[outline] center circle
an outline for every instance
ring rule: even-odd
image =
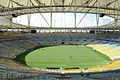
[[[29,53],[25,58],[26,64],[31,67],[36,68],[64,68],[62,69],[69,68],[76,68],[83,69],[97,67],[102,65],[107,64],[111,62],[111,59],[105,55],[89,47],[85,46],[77,46],[71,45],[67,45],[65,46],[51,46],[38,49]]]

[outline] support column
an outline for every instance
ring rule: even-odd
[[[74,27],[77,28],[76,23],[76,11],[74,14]]]

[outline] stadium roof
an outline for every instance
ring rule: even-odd
[[[120,0],[0,0],[0,16],[12,15],[13,14],[22,15],[20,14],[34,13],[39,12],[37,13],[48,12],[72,12],[79,13],[77,12],[86,13],[95,13],[95,14],[97,13],[104,16],[105,15],[112,17],[116,19],[116,21],[120,19]],[[118,21],[117,23],[119,23]]]

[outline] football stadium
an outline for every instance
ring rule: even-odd
[[[0,80],[120,80],[120,0],[0,0]]]

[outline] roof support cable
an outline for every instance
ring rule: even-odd
[[[98,10],[98,14],[96,14],[96,21],[97,27],[96,25],[97,28],[95,33],[98,33],[99,29],[99,21],[100,9],[100,3],[98,1],[98,6],[99,6]]]
[[[17,2],[13,0],[9,0],[19,6],[24,6],[24,5]]]
[[[78,23],[77,26],[79,25],[89,12],[91,9],[91,7],[85,14],[82,18]],[[99,0],[96,0],[93,4],[92,6],[94,6],[97,2]]]
[[[14,8],[13,2],[10,0],[11,4],[11,7]],[[12,14],[15,14],[13,12],[12,10]]]
[[[81,6],[86,5],[88,6],[93,0],[87,0],[86,2],[81,5]],[[69,11],[71,9],[74,2],[75,2],[76,5],[78,3],[74,0],[72,0],[70,4],[69,3],[70,6]],[[83,7],[80,12],[84,10],[84,7]],[[77,8],[76,6],[76,10],[80,8],[79,7]]]
[[[87,5],[88,6],[91,2],[93,0],[88,0],[82,5]]]
[[[65,5],[65,0],[62,0],[62,6],[63,4],[62,10],[64,11],[65,10],[64,3]]]
[[[55,0],[53,0],[55,6],[57,6],[57,2],[56,4]],[[56,12],[57,11],[57,7],[55,7]]]
[[[118,0],[115,0],[111,2],[106,4],[105,6],[109,6],[117,1]]]
[[[9,16],[2,16],[5,18],[9,20],[11,20],[10,17],[10,11],[8,11]],[[3,8],[3,11],[0,11],[3,12],[6,7],[1,5],[0,6],[2,10]],[[10,0],[8,5],[9,7],[10,5]],[[8,7],[7,6],[7,8],[8,8]],[[1,14],[3,13],[0,13]]]
[[[114,9],[114,13],[115,23],[115,28],[117,28],[117,22],[116,15],[116,11]],[[114,8],[116,8],[116,3],[115,1]]]
[[[120,11],[119,12],[120,6],[119,2],[120,4],[119,0],[117,0],[117,4],[118,8],[117,13],[117,18],[116,18],[117,20],[116,25],[118,29],[118,23]]]
[[[8,10],[9,16],[9,21],[10,19],[9,24],[10,28],[12,25],[12,21],[11,23],[12,19],[12,18],[10,14],[12,13],[9,11]],[[8,7],[9,8],[10,8],[11,0],[9,0]],[[12,7],[13,7],[13,6],[12,5]]]
[[[51,5],[50,10],[50,28],[52,28],[52,17],[53,19],[52,15],[53,17],[52,10],[52,0],[51,0],[50,5]]]
[[[66,27],[65,22],[66,24],[66,20],[65,19],[66,19],[65,15],[66,15],[65,11],[63,14],[64,14],[64,19],[63,18],[64,23],[63,21],[64,25],[64,27]]]
[[[80,6],[87,5],[88,6],[93,0],[89,0],[87,1],[83,4]],[[86,8],[84,7],[79,11],[81,12]],[[76,6],[76,12],[79,8],[80,7],[77,8]],[[76,1],[76,3],[77,3],[77,2]],[[88,3],[87,4],[87,2],[88,2]],[[71,6],[72,8],[72,5]]]
[[[13,14],[11,15],[15,14],[16,18],[18,16],[19,10],[15,10],[14,12],[14,9],[11,13]],[[13,8],[17,6],[18,7],[20,6],[18,5],[15,6],[14,3],[16,3],[12,0],[10,0],[11,2],[11,7]],[[18,2],[18,4],[19,4],[19,3]],[[14,16],[12,16],[12,17],[13,17]]]
[[[27,26],[30,28],[31,15],[30,13],[27,14],[28,22]],[[29,5],[31,5],[30,0],[27,0],[27,12],[29,12],[29,8],[28,10]]]
[[[76,19],[77,21],[76,17],[76,15],[77,7],[76,6],[74,8],[74,24],[75,32],[77,32]],[[75,35],[74,33],[73,38],[76,38],[76,34]],[[75,6],[76,4],[77,5],[77,0],[75,0]],[[74,42],[77,43],[77,40]],[[72,43],[72,40],[71,41]]]
[[[77,7],[75,6],[74,8],[74,27],[77,28],[76,25],[76,15]],[[78,4],[76,2],[76,0],[75,0],[75,5]]]
[[[91,8],[88,10],[88,12],[87,11],[81,20],[80,20],[76,26],[77,28],[78,26],[81,22],[82,21],[90,10]],[[82,8],[80,12],[85,9],[84,8],[83,6],[83,10]],[[92,1],[91,0],[91,2],[92,2]]]
[[[48,22],[39,10],[37,7],[36,9],[40,14],[41,16],[45,21],[50,28],[50,24]],[[31,2],[33,6],[35,6],[33,2],[30,0],[30,2]]]
[[[39,6],[45,6],[45,3],[40,2],[39,0],[34,0],[38,5]],[[46,11],[47,11],[44,7],[43,9]],[[50,10],[49,6],[47,9]],[[33,3],[33,2],[32,1],[32,3]]]
[[[53,26],[55,26],[57,21],[55,20],[57,19],[52,19],[54,20],[53,23],[54,21]],[[54,14],[54,17],[56,17],[56,14]]]
[[[70,7],[69,10],[71,9],[73,4],[74,0],[72,0],[70,4],[69,2]]]

